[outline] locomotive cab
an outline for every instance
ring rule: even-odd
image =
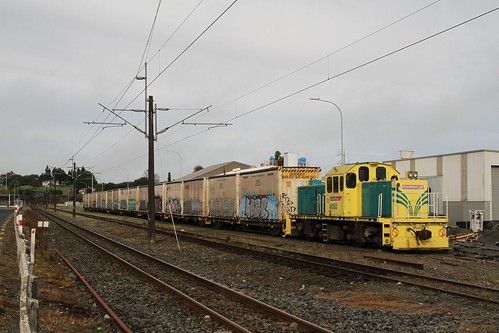
[[[448,248],[448,240],[445,227],[448,221],[446,213],[446,203],[441,194],[431,193],[427,181],[417,179],[417,173],[413,172],[404,179],[400,179],[400,173],[390,165],[381,163],[370,162],[333,167],[326,175],[324,201],[324,215],[330,219],[322,225],[323,240],[327,241],[332,240],[347,240],[364,244],[375,244],[392,247],[394,249],[425,249]]]
[[[373,201],[372,197],[363,196],[363,183],[375,182],[391,189],[391,181],[400,179],[400,173],[390,165],[386,164],[370,162],[371,163],[364,163],[338,166],[333,168],[326,174],[325,189],[325,200],[324,215],[335,217],[350,218],[354,219],[366,216],[363,212],[364,207],[371,207],[378,204],[377,200]],[[391,201],[390,195],[385,200]]]

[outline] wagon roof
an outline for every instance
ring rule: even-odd
[[[185,176],[180,179],[176,179],[175,181],[185,181],[202,178],[209,177],[226,173],[230,172],[235,169],[247,169],[253,167],[250,165],[235,161],[231,161],[229,162],[221,163],[206,167],[202,169]]]

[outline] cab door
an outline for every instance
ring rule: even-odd
[[[327,216],[347,217],[358,216],[358,209],[359,205],[357,185],[357,176],[355,172],[347,172],[349,173],[328,176],[326,180],[325,212]]]

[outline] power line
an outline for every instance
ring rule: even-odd
[[[436,37],[483,17],[499,10],[499,6],[493,9],[473,17],[460,23],[423,38],[380,56],[332,76],[328,76],[327,78],[288,94],[263,105],[226,120],[225,123],[238,119],[263,109],[289,98],[327,82],[367,66],[393,55],[417,45]],[[169,144],[157,149],[163,149],[208,131],[210,129],[206,129],[185,137]],[[142,155],[125,162],[121,164],[125,164],[138,159],[146,155]]]
[[[226,120],[225,123],[233,121],[258,111],[294,96],[332,80],[369,65],[407,49],[450,31],[494,12],[499,10],[499,6],[493,9],[469,19],[455,25],[414,42],[378,57],[337,74],[333,76],[329,76],[325,79],[319,81],[275,100]],[[206,129],[185,137],[160,148],[163,149],[191,138],[209,130],[210,129]]]
[[[135,80],[135,76],[140,72],[143,60],[146,56],[150,47],[152,39],[154,29],[162,2],[162,0],[159,0],[158,4],[152,24],[150,30],[138,68],[137,73],[131,81],[127,85],[108,105],[112,104],[116,101],[115,106],[119,104],[131,87]],[[105,129],[106,125],[102,125],[97,128],[84,145],[79,148],[74,154],[70,154],[70,156],[76,156],[86,147]],[[77,148],[86,136],[91,132],[91,127],[84,136],[80,140],[76,146],[75,149]],[[105,117],[103,122],[106,122],[110,116],[110,113]],[[102,117],[102,112],[95,121],[96,122]],[[115,116],[108,122],[112,122],[117,117]]]
[[[191,42],[174,60],[153,79],[140,93],[127,104],[124,108],[126,108],[132,104],[141,94],[169,68],[199,39],[237,2],[237,0],[235,0],[206,28],[204,29],[202,33]],[[168,40],[160,47],[163,48],[166,44],[180,28],[199,6],[204,0],[202,0],[193,9],[172,34]],[[135,79],[135,76],[134,78],[126,89],[119,101],[115,104],[117,105],[128,91]],[[105,151],[107,151],[123,140],[127,136],[128,136],[131,131],[122,137],[109,148]],[[90,139],[78,152],[78,153],[88,145],[101,132],[99,132]],[[158,50],[153,56],[153,57],[160,52]],[[102,153],[98,155],[99,157]],[[143,60],[144,58],[140,59]]]
[[[441,1],[442,0],[437,0],[396,20],[356,40],[330,53],[299,68],[293,71],[248,92],[236,98],[226,102],[212,109],[215,110],[228,104],[230,104],[248,96],[284,79],[324,60],[329,58],[329,57],[338,53],[365,40],[366,39],[375,35],[389,28],[396,24],[401,22],[410,17],[430,7]]]
[[[184,54],[211,28],[217,21],[221,19],[221,17],[225,15],[228,11],[238,0],[235,0],[213,21],[186,47],[184,49],[180,54],[176,57],[162,70],[159,73],[152,81],[148,83],[147,88],[150,86]],[[135,101],[135,100],[141,96],[141,95],[145,90],[145,88],[128,104],[129,105]]]
[[[380,28],[375,31],[364,36],[323,57],[297,69],[283,76],[261,86],[243,95],[213,108],[215,110],[241,99],[280,81],[327,58],[344,50],[392,26],[440,2],[440,0],[437,0],[415,11]],[[137,72],[129,83],[115,99],[109,104],[111,104],[120,96],[119,100],[116,102],[115,107],[120,102],[129,90],[135,80],[135,76],[142,70],[147,51],[151,40],[154,27],[161,4],[160,0],[156,12],[150,32],[143,54],[141,58]],[[149,83],[148,87],[174,63],[184,53],[227,11],[233,6],[236,0],[209,25],[192,43],[188,45],[186,49],[165,68],[160,73],[160,74]],[[197,9],[204,0],[200,0],[197,4],[163,44],[149,60],[154,59],[159,53]],[[80,152],[98,136],[102,132],[103,128],[96,130],[92,136],[74,155],[76,155]],[[122,137],[106,150],[94,157],[95,158],[100,156],[115,146],[133,131],[130,131]],[[125,106],[125,109],[138,98],[145,91],[145,87],[132,101]],[[78,146],[86,135],[89,133],[90,129],[77,145]],[[104,120],[105,121],[110,117],[109,113]],[[114,117],[112,121],[117,117]]]
[[[328,78],[319,81],[313,84],[268,103],[259,107],[227,120],[226,122],[232,121],[243,116],[247,115],[262,109],[303,92],[320,85],[326,82],[344,75],[369,65],[407,49],[450,31],[494,12],[495,11],[499,10],[499,6],[493,9],[462,22],[436,33],[426,37],[390,52],[371,60],[337,74],[333,76],[328,76]]]

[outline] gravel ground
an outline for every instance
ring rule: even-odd
[[[444,295],[440,295],[401,285],[347,278],[335,279],[272,263],[229,253],[188,243],[182,243],[179,251],[174,239],[159,235],[157,244],[151,245],[144,242],[146,235],[113,225],[110,230],[119,238],[127,239],[131,245],[142,248],[184,268],[240,291],[337,332],[495,332],[498,325],[497,306],[485,304],[479,305],[475,302]],[[404,260],[412,260],[425,263],[427,273],[455,279],[460,275],[465,279],[479,280],[488,285],[498,282],[498,263],[481,261],[461,263],[451,252],[446,254],[438,253],[403,253]],[[401,253],[382,252],[371,249],[365,249],[280,239],[279,238],[223,232],[221,238],[233,240],[239,238],[257,242],[271,243],[275,246],[289,247],[308,252],[318,252],[324,255],[348,258],[364,261],[363,254],[400,257]],[[197,230],[201,232],[220,233],[216,230],[196,228],[181,226],[185,229]],[[450,261],[451,265],[441,264]]]
[[[148,244],[146,233],[100,222],[91,224],[106,229],[116,237],[184,268],[240,291],[337,332],[478,332],[483,333],[496,332],[499,325],[498,306],[491,305],[428,292],[398,284],[389,284],[349,277],[332,278],[281,265],[184,242],[178,248],[174,238],[158,235],[156,244]],[[281,249],[302,251],[308,253],[319,253],[324,256],[354,260],[375,265],[384,265],[364,259],[363,255],[377,255],[381,257],[395,257],[402,260],[424,263],[425,273],[446,278],[459,279],[499,287],[499,269],[497,261],[464,259],[452,251],[444,253],[403,253],[308,242],[202,228],[181,225],[176,228],[210,234],[214,234],[225,240],[242,240],[255,243],[261,242]],[[81,264],[91,263],[87,278],[95,272],[102,271],[107,264],[99,262],[99,254],[76,251]],[[131,293],[137,282],[119,282],[130,294],[129,302],[136,304],[155,304],[154,300],[146,299]],[[188,332],[190,326],[182,322],[170,327],[165,323],[157,323],[157,332]],[[65,250],[74,252],[74,244],[66,244],[56,237],[58,233],[51,233],[49,247],[60,247]],[[77,331],[81,332],[95,332],[95,327]],[[115,278],[108,278],[108,284],[118,283]],[[214,332],[224,332],[213,327]],[[282,333],[291,328],[283,327]],[[203,331],[211,331],[205,326]],[[44,283],[41,278],[40,285]]]

